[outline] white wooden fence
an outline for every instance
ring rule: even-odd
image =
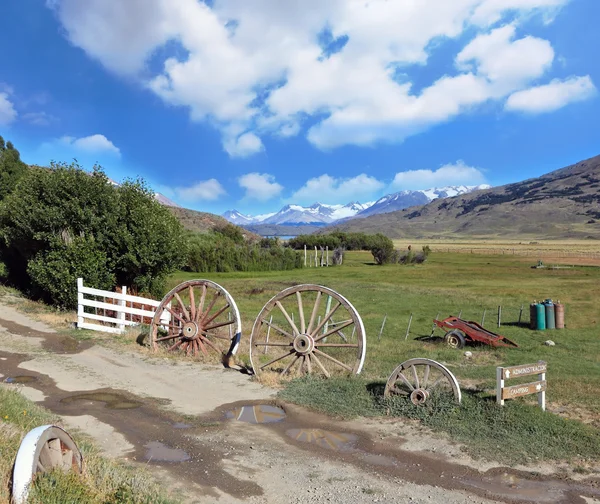
[[[160,301],[126,294],[127,287],[122,286],[122,294],[83,286],[83,278],[77,278],[78,294],[78,309],[77,328],[120,334],[124,332],[127,326],[134,326],[145,320],[153,318]],[[170,314],[165,309],[161,317],[161,321],[169,324]],[[105,324],[86,322],[87,319]],[[107,300],[114,300],[114,302],[107,302]]]

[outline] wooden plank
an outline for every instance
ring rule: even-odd
[[[137,322],[133,322],[129,320],[122,320],[115,318],[88,313],[83,313],[82,318],[87,319],[110,323],[118,325],[126,325],[133,326],[140,324]]]
[[[543,361],[538,361],[537,363],[531,364],[527,364],[502,368],[502,375],[505,380],[508,379],[525,376],[544,373],[547,372],[547,363]]]
[[[92,300],[84,299],[80,304],[80,305],[110,310],[118,313],[123,312],[135,315],[152,318],[154,317],[155,311],[151,311],[128,307],[124,307],[107,303]]]
[[[508,399],[543,392],[546,390],[546,383],[545,379],[544,381],[539,381],[507,387],[502,388],[502,399]]]
[[[97,331],[102,332],[118,334],[121,334],[122,332],[120,329],[112,327],[102,326],[98,324],[84,323],[80,324],[82,325],[78,325],[78,328],[83,329],[88,329]]]
[[[81,287],[79,290],[80,293],[85,294],[110,298],[117,300],[127,301],[139,304],[157,307],[161,301],[157,301],[152,299],[135,296],[127,294],[118,293],[107,291],[86,287]]]

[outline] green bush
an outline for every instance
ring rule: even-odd
[[[289,270],[302,267],[302,261],[301,254],[291,249],[280,246],[277,239],[263,239],[258,244],[246,243],[239,243],[217,231],[209,232],[211,233],[191,235],[188,240],[187,251],[188,256],[185,269],[194,272],[216,272]]]
[[[51,249],[38,253],[28,264],[27,271],[31,280],[31,287],[33,295],[62,308],[77,308],[77,291],[72,287],[76,284],[78,276],[84,278],[86,283],[100,289],[111,290],[115,284],[115,275],[108,269],[108,259],[105,253],[97,248],[94,242],[85,238],[76,238],[70,244],[56,243]]]
[[[69,165],[52,163],[50,168],[30,168],[20,179],[13,192],[6,197],[0,207],[0,255],[8,270],[8,279],[15,287],[60,306],[73,306],[76,290],[74,278],[83,277],[85,283],[110,288],[116,285],[127,285],[139,291],[150,292],[158,297],[162,295],[166,276],[182,265],[185,258],[185,239],[182,226],[169,210],[156,202],[152,191],[141,181],[129,181],[118,187],[113,186],[99,167],[95,167],[92,173],[85,172],[75,163]]]
[[[11,142],[5,142],[2,136],[0,136],[0,202],[13,191],[20,178],[25,174],[28,168],[26,164],[21,161],[19,151],[15,149]]]

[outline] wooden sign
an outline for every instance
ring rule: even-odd
[[[546,381],[538,381],[535,382],[505,387],[502,390],[502,399],[508,399],[527,395],[542,392],[546,390]]]
[[[497,402],[504,406],[504,400],[532,394],[538,394],[538,403],[543,410],[545,410],[545,393],[547,384],[545,376],[547,369],[547,363],[543,361],[538,361],[537,363],[506,367],[497,367]],[[505,387],[505,380],[522,377],[531,375],[538,375],[538,381]]]

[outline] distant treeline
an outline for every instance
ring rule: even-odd
[[[277,238],[266,238],[254,243],[245,240],[239,228],[230,224],[219,227],[208,233],[189,235],[188,242],[187,261],[184,269],[193,272],[226,272],[245,271],[252,272],[282,270],[289,270],[303,267],[303,260],[299,252],[282,246]]]
[[[375,248],[388,247],[393,247],[393,242],[387,237],[380,233],[371,235],[363,233],[356,233],[334,232],[333,233],[317,235],[300,235],[287,241],[287,246],[299,250],[303,250],[305,245],[307,248],[322,247],[327,247],[331,250],[341,247],[346,250],[366,250],[370,251]]]

